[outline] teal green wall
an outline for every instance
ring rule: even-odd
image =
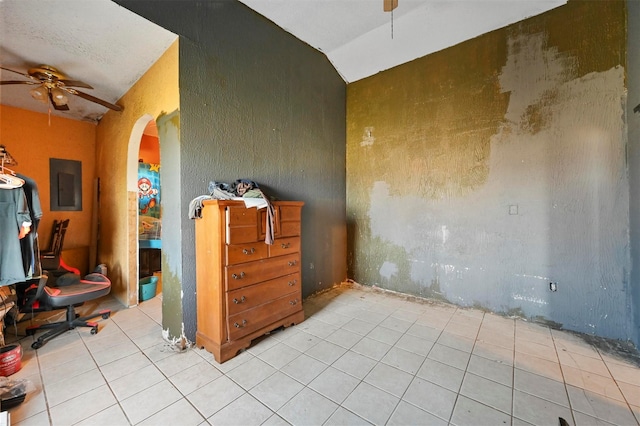
[[[180,165],[181,216],[174,224],[163,223],[163,227],[173,226],[181,232],[182,246],[165,249],[182,251],[182,299],[185,333],[190,340],[195,337],[196,321],[194,224],[187,216],[189,200],[206,193],[209,180],[231,182],[241,177],[257,181],[265,192],[284,200],[300,200],[305,202],[302,212],[302,275],[304,296],[341,282],[346,278],[345,159],[345,83],[323,54],[308,46],[235,0],[221,1],[117,1],[129,9],[179,35],[180,103],[180,158],[162,158],[163,167],[167,168],[167,162],[178,161]],[[162,204],[172,202],[165,197]]]
[[[627,55],[627,72],[628,92],[627,113],[629,150],[629,176],[631,189],[630,214],[631,256],[632,261],[631,276],[631,286],[632,304],[634,315],[634,343],[640,348],[640,2],[633,0],[627,0],[628,10],[627,15],[628,19],[627,36],[628,44]],[[638,112],[633,112],[634,108],[638,108]]]

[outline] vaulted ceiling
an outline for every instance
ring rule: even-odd
[[[398,7],[392,12],[383,12],[383,0],[238,0],[306,43],[324,53],[347,83],[364,78],[384,70],[562,5],[567,0],[398,0]],[[86,93],[115,104],[178,37],[109,0],[0,0],[0,66],[24,73],[30,68],[42,64],[55,66],[71,79],[88,83],[94,89],[80,89]],[[24,84],[0,85],[0,104],[46,113],[49,109],[48,104],[33,99],[28,92],[35,86]],[[69,96],[69,111],[50,110],[54,114],[74,119],[97,121],[108,110],[104,106],[73,96]],[[2,69],[0,80],[29,80],[24,76]],[[208,0],[225,2],[237,0]]]

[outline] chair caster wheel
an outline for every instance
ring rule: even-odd
[[[102,314],[102,319],[108,319],[110,317],[110,313],[104,313],[106,314]]]
[[[91,332],[89,332],[93,335],[97,334],[98,332],[98,327],[96,326],[91,328]]]
[[[31,345],[32,348],[37,350],[38,349],[42,347],[44,343],[37,341],[35,342]]]

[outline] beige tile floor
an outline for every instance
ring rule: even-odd
[[[305,300],[306,321],[298,325],[270,334],[228,362],[219,365],[208,352],[193,348],[179,353],[161,337],[161,296],[126,310],[107,297],[100,304],[116,310],[110,319],[101,321],[101,332],[92,336],[86,329],[68,332],[35,351],[30,348],[31,338],[18,335],[24,349],[23,368],[10,378],[28,380],[29,392],[25,402],[10,410],[13,425],[289,425],[558,425],[560,416],[573,425],[637,425],[640,418],[640,371],[637,353],[627,351],[624,355],[589,344],[577,335],[518,320],[444,304],[414,300],[357,286],[343,285]],[[82,308],[86,310],[98,309],[97,303]]]

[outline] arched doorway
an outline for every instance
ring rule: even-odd
[[[158,283],[155,293],[161,292],[161,253],[160,181],[159,177],[160,163],[160,144],[155,120],[150,114],[146,114],[137,120],[132,130],[129,141],[127,163],[127,190],[130,200],[136,199],[135,206],[129,205],[129,239],[128,302],[129,306],[138,305],[140,296],[139,285],[141,278],[155,276]],[[145,297],[150,296],[147,290]]]
[[[160,182],[161,169],[160,160],[160,147],[158,131],[155,120],[150,120],[145,128],[141,139],[138,158],[138,207],[136,211],[138,219],[138,276],[139,280],[138,297],[138,302],[149,300],[161,293],[162,285],[161,262],[161,252],[162,248],[161,235],[162,229],[161,206],[162,192]]]
[[[162,204],[162,220],[164,224],[162,231],[162,281],[162,325],[169,337],[183,336],[182,282],[181,219],[182,221],[180,175],[180,130],[179,109],[168,114],[164,113],[157,117],[146,114],[139,118],[133,126],[129,140],[127,159],[127,196],[129,201],[128,230],[128,265],[127,274],[128,306],[135,306],[138,302],[139,261],[138,256],[139,245],[138,234],[138,171],[140,144],[149,121],[155,121],[158,129],[158,137],[162,162],[161,187],[164,199],[172,202]]]

